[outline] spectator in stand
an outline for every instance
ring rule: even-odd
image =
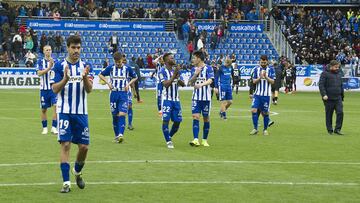
[[[200,37],[197,42],[197,50],[199,50],[203,48],[204,46],[203,40],[203,36],[201,34]]]
[[[61,16],[59,10],[56,8],[53,12],[53,16],[52,16],[54,20],[60,20]]]
[[[16,40],[14,42],[13,40],[12,48],[13,56],[12,58],[16,61],[14,62],[18,62],[21,59],[23,55],[22,54],[22,41],[18,41],[20,40],[17,38],[13,38]]]
[[[216,49],[217,43],[218,42],[218,38],[216,32],[215,31],[211,33],[211,38],[210,47],[212,50]]]
[[[30,50],[31,51],[33,49],[34,45],[32,37],[30,33],[31,32],[28,32],[25,38],[25,50],[26,52]]]
[[[155,65],[153,63],[153,58],[151,54],[149,52],[147,55],[147,60],[146,58],[147,62],[147,68],[151,69],[155,69]]]
[[[182,30],[184,41],[186,41],[190,40],[189,37],[190,28],[190,24],[187,20],[182,26]]]
[[[62,51],[62,49],[64,40],[62,36],[61,36],[59,32],[57,32],[55,39],[55,47],[54,51],[57,53],[63,52]]]
[[[4,51],[0,53],[0,67],[9,67],[10,65],[8,56],[7,52]]]
[[[136,64],[140,67],[138,68],[143,69],[145,66],[143,58],[140,56],[139,56],[136,61]]]
[[[46,36],[45,33],[42,33],[42,35],[40,41],[40,52],[43,53],[43,51],[42,51],[44,46],[48,44],[48,41]]]
[[[158,55],[162,55],[163,53],[163,51],[159,46],[156,50],[156,54]]]
[[[114,32],[112,36],[110,37],[109,42],[109,50],[111,54],[116,53],[118,51],[119,43],[119,39],[115,32]]]
[[[140,69],[136,62],[136,58],[134,57],[132,57],[130,62],[129,65],[129,66],[133,68],[135,73],[136,73],[138,79],[135,81],[134,85],[135,93],[137,100],[138,103],[142,103],[143,102],[140,98],[139,88],[139,84],[141,81],[141,74]]]
[[[36,60],[36,55],[31,52],[31,50],[28,50],[27,54],[25,56],[26,59],[25,62],[26,67],[34,67],[34,63]]]
[[[190,54],[189,61],[191,61],[192,55],[192,54],[194,51],[194,46],[192,41],[189,41],[187,47],[189,54]]]
[[[31,35],[34,45],[32,51],[32,52],[36,53],[38,48],[38,38],[37,33],[36,31],[30,30]]]
[[[48,41],[48,45],[50,45],[52,49],[53,50],[54,50],[56,45],[55,41],[55,37],[53,32],[50,32],[49,34]]]

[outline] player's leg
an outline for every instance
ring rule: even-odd
[[[78,145],[78,151],[74,167],[72,171],[75,176],[77,186],[81,189],[85,189],[85,183],[82,177],[82,170],[84,166],[88,151],[88,147],[90,140],[89,128],[88,123],[88,116],[86,115],[72,115],[75,124],[74,125],[75,127],[72,132],[73,132],[73,137],[72,142]]]
[[[171,113],[172,109],[171,102],[166,100],[163,102],[162,109],[162,129],[163,135],[166,142],[168,148],[170,149],[174,148],[173,144],[171,140],[169,129],[169,122],[171,118]]]
[[[133,130],[134,129],[132,125],[133,117],[133,112],[132,103],[129,103],[128,110],[128,128],[129,130]]]
[[[173,124],[170,133],[170,137],[173,137],[175,134],[179,129],[180,124],[182,121],[182,113],[181,106],[180,102],[172,102],[173,104],[173,109],[171,114],[171,118],[173,122]]]
[[[330,100],[326,100],[328,101],[324,101],[325,106],[326,118],[326,127],[329,134],[332,134],[333,132],[332,120],[333,116],[334,108],[335,108],[333,102]]]
[[[225,95],[226,99],[226,103],[225,110],[226,112],[227,110],[232,104],[232,90],[230,89],[226,91],[226,97]],[[225,115],[226,117],[226,114]]]
[[[65,193],[70,192],[70,186],[71,188],[69,172],[70,174],[70,163],[69,159],[70,153],[71,144],[72,136],[70,118],[68,114],[59,114],[59,131],[60,133],[58,137],[58,140],[61,146],[60,155],[60,169],[62,174],[63,182],[63,186],[60,192]]]
[[[227,103],[226,98],[226,91],[225,91],[221,88],[219,86],[219,91],[220,107],[220,118],[225,119],[226,119],[226,107]]]
[[[41,119],[42,125],[43,131],[42,129],[42,134],[46,134],[48,133],[47,124],[47,110],[46,108],[42,108],[41,111]]]
[[[260,105],[260,109],[262,113],[264,122],[263,134],[266,135],[268,135],[268,131],[267,130],[269,123],[270,120],[269,115],[270,98],[269,96],[267,97],[262,97],[261,100],[262,100]]]
[[[119,133],[117,137],[115,139],[119,142],[117,143],[122,143],[124,140],[124,135],[126,123],[126,118],[128,107],[128,103],[127,94],[123,94],[120,99],[119,99],[117,103],[118,103],[119,113],[117,114],[118,118],[119,118],[117,128],[118,126],[119,132]]]
[[[111,92],[110,95],[110,108],[112,115],[113,121],[113,128],[115,140],[117,142],[116,138],[119,134],[119,127],[118,129],[119,118],[118,113],[119,113],[118,109],[117,98],[117,93],[115,92]]]
[[[336,123],[334,132],[339,135],[344,135],[341,132],[342,125],[343,121],[343,105],[341,100],[337,100],[339,101],[336,101],[335,105],[336,117]]]
[[[41,109],[41,119],[42,125],[43,131],[42,129],[42,134],[46,134],[48,133],[47,124],[47,108],[50,108],[51,106],[50,102],[48,98],[48,95],[46,90],[42,90],[40,91]]]
[[[209,145],[207,141],[209,133],[210,127],[210,117],[209,119],[211,108],[211,102],[209,101],[202,101],[202,109],[201,109],[203,117],[204,124],[203,129],[203,137],[202,142],[201,144],[208,147]]]
[[[157,85],[157,101],[158,113],[160,117],[162,114],[162,85],[163,84],[159,83]]]
[[[193,131],[193,138],[194,138],[189,144],[192,146],[199,146],[200,144],[198,140],[199,130],[199,124],[201,108],[200,103],[199,101],[192,101],[192,115],[193,121],[192,125]]]
[[[259,102],[260,97],[256,95],[254,95],[252,102],[251,110],[252,116],[253,125],[253,129],[250,133],[250,135],[254,135],[258,133],[258,120],[259,116],[258,112],[260,101]]]
[[[57,98],[56,94],[54,94],[51,90],[51,103],[53,111],[52,122],[52,127],[51,132],[54,134],[58,134],[57,125],[57,115],[56,108]]]

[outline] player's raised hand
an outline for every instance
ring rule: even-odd
[[[195,72],[195,74],[199,74],[202,70],[202,67],[196,67]]]
[[[67,64],[64,69],[64,76],[63,77],[67,80],[71,79],[70,78],[70,72],[69,67]]]
[[[108,86],[111,91],[113,88],[112,84],[111,83],[107,83]]]
[[[265,78],[266,74],[266,70],[262,70],[261,73],[260,77],[263,78]]]
[[[54,59],[50,57],[49,62],[49,68],[52,68],[54,64]]]
[[[202,87],[201,84],[195,84],[194,87],[196,89],[200,89]]]
[[[88,66],[87,64],[83,71],[82,76],[85,77],[89,74],[90,68],[89,64]]]

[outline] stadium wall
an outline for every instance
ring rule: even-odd
[[[0,68],[0,89],[37,89],[40,85],[40,78],[37,76],[35,68]],[[311,65],[307,66],[297,66],[297,78],[296,82],[297,86],[297,91],[318,91],[318,83],[320,75],[323,70],[323,66],[315,65]],[[344,75],[343,80],[344,88],[349,91],[360,91],[360,72],[358,73],[348,67],[343,67]],[[239,65],[241,75],[240,86],[240,90],[247,91],[250,78],[251,69],[255,67],[256,63],[251,65]],[[142,69],[141,74],[142,79],[140,85],[141,88],[148,89],[154,89],[156,85],[156,81],[155,78],[150,78],[154,70]],[[107,86],[100,84],[98,75],[101,70],[96,68],[94,71],[94,89],[107,89]],[[187,85],[191,72],[187,70],[181,70],[181,76]],[[186,87],[182,89],[193,89],[190,87]]]

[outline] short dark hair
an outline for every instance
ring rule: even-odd
[[[171,55],[172,55],[172,53],[168,53],[170,52],[166,53],[162,56],[165,63],[167,57]]]
[[[81,44],[81,40],[80,36],[74,35],[71,36],[67,38],[67,42],[66,42],[67,44],[67,48],[68,46],[69,48],[70,44]]]
[[[268,59],[267,55],[261,55],[260,58],[261,60],[265,60],[268,61]]]
[[[330,67],[337,65],[341,64],[340,63],[339,61],[335,60],[331,60],[329,64]]]
[[[133,56],[131,59],[133,60],[131,61],[135,61],[136,59],[137,58]]]
[[[113,55],[114,60],[117,61],[122,59],[123,57],[123,55],[121,53],[117,52],[116,51]]]
[[[205,54],[201,51],[197,50],[199,51],[196,51],[192,54],[195,56],[201,59],[201,61],[205,61]]]

